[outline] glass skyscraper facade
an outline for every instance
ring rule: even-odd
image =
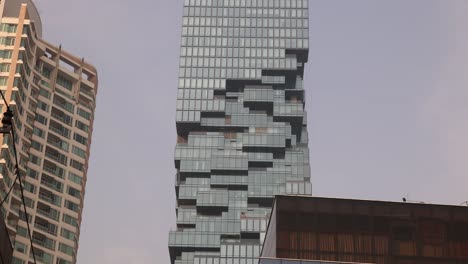
[[[250,264],[257,263],[265,235],[275,194],[311,194],[305,103],[305,91],[303,83],[304,66],[308,58],[308,0],[186,0],[184,4],[176,119],[178,137],[175,152],[177,211],[177,229],[169,233],[169,248],[172,264]]]

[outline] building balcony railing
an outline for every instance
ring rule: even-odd
[[[39,197],[40,199],[49,203],[57,206],[61,206],[61,200],[59,199],[53,198],[44,194],[40,193],[39,192]]]
[[[184,247],[207,248],[220,248],[220,234],[209,234],[205,232],[192,232],[174,231],[169,232],[169,247]]]
[[[67,138],[71,137],[70,136],[70,131],[61,129],[51,126],[48,127],[54,132],[58,134]]]
[[[57,227],[55,226],[45,226],[36,222],[34,226],[38,229],[47,233],[51,234],[55,236],[57,235]]]
[[[60,214],[59,212],[55,210],[50,208],[49,210],[45,210],[38,207],[36,210],[37,213],[41,215],[49,218],[56,221],[59,221]]]
[[[41,238],[35,237],[34,234],[32,239],[35,244],[43,247],[46,248],[53,250],[55,250],[55,241],[51,241],[50,239],[45,238]]]
[[[57,152],[56,153],[52,153],[47,150],[46,149],[45,156],[53,160],[62,164],[63,165],[67,165],[67,157]]]
[[[65,115],[61,115],[53,112],[51,112],[51,116],[60,121],[66,124],[71,126],[72,124],[71,118]]]

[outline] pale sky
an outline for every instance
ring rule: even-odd
[[[313,191],[314,196],[338,197],[398,201],[405,195],[411,200],[448,204],[459,204],[468,199],[468,19],[468,0],[310,0],[310,53],[305,75]],[[175,108],[182,0],[36,0],[43,22],[44,38],[53,44],[62,44],[64,49],[81,56],[96,66],[99,72],[99,89],[78,259],[78,264],[100,263],[113,264],[169,263],[167,244],[168,231],[175,226],[175,204],[173,151],[175,144]]]

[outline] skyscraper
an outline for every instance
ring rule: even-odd
[[[42,25],[37,9],[30,0],[0,0],[0,88],[5,95],[14,114],[14,127],[16,131],[16,147],[18,154],[20,172],[23,180],[25,200],[31,228],[31,234],[38,263],[68,264],[75,263],[78,246],[88,164],[97,88],[97,73],[94,67],[82,59],[46,42],[42,38]],[[13,191],[0,210],[5,220],[10,239],[15,244],[13,264],[24,263],[32,263],[33,256],[27,231],[26,216],[22,208],[18,181],[14,181],[15,160],[11,134],[0,135],[3,142],[0,155],[0,195],[1,199],[13,185]],[[0,101],[1,112],[6,112],[6,106]]]
[[[256,264],[264,238],[275,194],[311,194],[308,149],[308,139],[304,106],[305,89],[303,83],[304,66],[308,58],[308,0],[186,0],[184,4],[176,119],[178,140],[175,151],[177,214],[177,229],[169,234],[169,249],[172,263],[181,264]]]

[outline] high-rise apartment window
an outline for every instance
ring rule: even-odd
[[[86,152],[83,150],[75,146],[72,146],[72,153],[73,153],[83,158],[87,157],[86,156]]]
[[[10,70],[10,64],[8,63],[3,63],[1,64],[0,65],[0,72],[9,72]]]
[[[67,214],[63,214],[62,220],[66,223],[72,226],[78,227],[78,223],[77,219]]]
[[[28,182],[25,182],[24,185],[24,189],[29,192],[35,194],[36,192],[36,186]]]
[[[48,146],[46,146],[45,155],[45,156],[58,162],[64,165],[67,165],[68,159],[68,157],[55,149]]]
[[[63,179],[64,177],[65,170],[56,164],[52,162],[45,159],[43,169],[48,172],[51,173],[56,176]]]
[[[76,133],[74,133],[74,139],[75,141],[84,145],[87,145],[87,139],[86,137]]]
[[[62,228],[61,231],[61,236],[72,241],[75,241],[76,237],[75,233],[71,231],[64,228]]]
[[[49,105],[45,103],[40,100],[37,100],[37,108],[44,110],[46,112],[50,111],[49,110]]]
[[[35,201],[30,198],[26,197],[25,198],[25,203],[27,207],[34,209]]]
[[[81,109],[83,108],[78,108],[77,111],[78,115],[79,115],[87,120],[90,120],[91,118],[91,113],[87,112],[88,111]]]
[[[72,264],[72,262],[65,260],[61,258],[58,258],[57,263],[58,264]]]
[[[8,77],[0,77],[0,86],[6,86],[7,84]]]
[[[44,66],[43,65],[42,74],[43,76],[47,78],[50,78],[51,71],[52,70],[48,68]]]
[[[57,95],[54,95],[53,103],[58,106],[67,111],[71,113],[74,113],[74,105],[63,98]]]
[[[74,256],[74,252],[73,247],[67,245],[62,243],[59,243],[59,251],[60,251],[68,255],[73,256]]]
[[[47,140],[48,143],[50,143],[55,146],[63,150],[68,152],[69,147],[69,143],[63,140],[59,137],[55,135],[52,133],[48,133]]]
[[[42,173],[41,180],[41,184],[42,184],[58,192],[62,193],[63,191],[63,183],[59,181],[55,178],[44,173]]]
[[[80,93],[82,93],[92,98],[94,98],[94,94],[92,88],[82,83],[80,87]]]
[[[42,152],[43,148],[43,145],[40,143],[34,140],[31,140],[31,147],[34,149],[39,150],[37,151]]]
[[[40,114],[36,113],[36,118],[35,120],[40,123],[44,125],[47,125],[47,118]]]
[[[63,87],[71,91],[72,90],[73,82],[67,78],[60,74],[57,76],[56,82]]]
[[[52,264],[53,258],[53,256],[36,247],[34,247],[35,253],[38,261],[40,261],[44,263],[45,264]],[[30,251],[30,259],[32,259],[32,251]]]
[[[40,95],[48,99],[50,99],[51,96],[50,92],[42,88],[41,87],[39,91],[39,95]]]
[[[78,190],[72,187],[68,186],[67,189],[67,193],[72,196],[76,198],[81,198],[81,192]]]
[[[42,161],[42,159],[32,154],[30,154],[30,159],[29,159],[31,163],[35,164],[40,166]]]
[[[76,127],[85,132],[89,132],[89,126],[78,120],[76,120],[75,123],[75,127]]]
[[[65,127],[61,124],[51,119],[49,123],[49,128],[56,133],[57,133],[62,136],[68,138],[70,137],[70,131],[69,129]]]
[[[65,201],[65,206],[64,204],[65,208],[66,208],[75,212],[79,213],[80,209],[79,205],[73,202],[66,200]]]
[[[34,126],[33,133],[33,134],[38,136],[42,138],[46,137],[45,136],[45,132],[42,129],[35,127]]]
[[[12,264],[23,264],[26,263],[22,260],[15,257],[13,257],[12,262]]]
[[[70,166],[71,166],[76,169],[80,171],[84,171],[84,164],[73,159],[70,159]]]
[[[61,121],[66,124],[71,126],[72,124],[72,117],[67,114],[64,112],[55,107],[52,107],[51,114],[53,117]]]
[[[1,23],[0,26],[0,31],[11,33],[15,33],[17,29],[17,25],[15,24]]]
[[[68,179],[77,184],[80,184],[81,186],[82,182],[82,177],[75,174],[71,172],[69,172],[68,175]]]
[[[37,179],[38,177],[38,172],[30,168],[29,167],[26,171],[26,175],[32,178]]]
[[[16,231],[17,229],[17,234],[18,234],[23,237],[27,237],[28,236],[28,232],[26,228],[23,227],[18,225]]]

